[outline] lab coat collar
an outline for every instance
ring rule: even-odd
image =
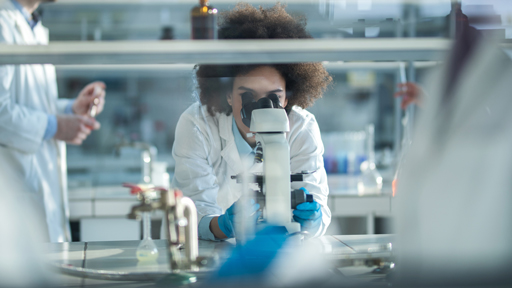
[[[31,28],[32,30],[39,22],[39,16],[37,12],[35,11],[31,14],[16,0],[11,0],[11,2],[16,9],[22,14],[27,22]]]
[[[39,22],[34,29],[33,31],[30,26],[22,14],[11,4],[14,7],[12,8],[17,10],[13,11],[15,16],[15,24],[16,28],[21,35],[24,42],[25,43],[19,43],[17,44],[35,45],[40,44],[37,40],[35,35],[36,29],[41,28]]]

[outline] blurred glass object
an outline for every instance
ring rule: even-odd
[[[157,248],[154,242],[151,237],[151,213],[147,212],[142,213],[143,221],[143,238],[137,249],[136,254],[137,259],[142,262],[149,262],[156,261],[159,253]]]
[[[374,126],[375,125],[371,124],[366,127],[366,143],[367,155],[368,159],[361,163],[360,167],[361,173],[357,184],[357,188],[359,195],[380,194],[382,189],[382,185],[383,179],[379,172],[376,168],[375,162],[374,139]]]
[[[401,149],[395,159],[396,163],[396,167],[394,177],[392,183],[392,195],[395,196],[396,194],[396,188],[398,184],[399,178],[401,174],[403,165],[406,160],[405,156],[409,150],[412,143],[412,136],[413,132],[412,121],[409,121],[409,117],[411,117],[410,112],[412,108],[410,107],[406,107],[404,116],[401,120],[402,130],[403,131],[401,144],[400,145]],[[407,83],[407,78],[406,74],[405,63],[401,62],[400,65],[399,76],[400,74],[400,83],[403,84]],[[399,99],[397,103],[401,101]]]
[[[5,167],[5,165],[0,165],[0,183],[2,183],[2,201],[0,201],[0,231],[2,231],[0,239],[0,287],[50,287],[54,286],[52,280],[53,275],[49,273],[45,264],[45,259],[42,254],[44,250],[43,242],[48,240],[48,235],[46,229],[46,217],[44,209],[41,204],[42,200],[38,199],[38,196],[28,192],[23,183],[22,179],[12,172],[12,167]]]

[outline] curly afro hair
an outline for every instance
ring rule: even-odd
[[[233,111],[228,103],[226,97],[231,91],[235,77],[244,75],[261,66],[269,66],[275,68],[285,80],[288,103],[286,108],[288,111],[295,105],[305,108],[312,106],[315,100],[320,98],[332,79],[321,63],[294,63],[290,64],[259,64],[237,65],[195,65],[200,102],[207,107],[209,112],[212,116],[216,113],[224,113],[228,115]],[[239,3],[233,10],[221,13],[218,33],[219,39],[299,39],[312,38],[305,28],[306,22],[305,17],[293,17],[285,11],[285,6],[278,3],[270,8],[256,8],[246,3]]]

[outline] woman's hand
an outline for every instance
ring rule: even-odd
[[[210,229],[216,238],[220,239],[231,238],[235,237],[235,222],[239,220],[236,216],[237,205],[245,205],[239,201],[237,201],[226,210],[225,214],[218,217],[213,218],[210,224]],[[249,203],[244,203],[246,204],[244,208],[247,212],[247,217],[255,223],[261,213],[257,210],[261,207],[252,198]]]

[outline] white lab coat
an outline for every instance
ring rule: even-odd
[[[42,140],[47,124],[47,114],[53,114],[62,113],[65,107],[69,103],[66,99],[58,101],[58,97],[55,70],[53,65],[5,65],[0,67],[0,165],[15,171],[25,182],[28,191],[19,197],[21,201],[28,200],[39,204],[44,212],[49,235],[49,240],[53,242],[70,241],[69,216],[68,208],[66,174],[66,158],[65,143],[54,140]],[[3,45],[7,44],[22,45],[47,45],[49,37],[47,29],[40,23],[32,30],[23,16],[13,5],[10,1],[0,1],[0,41]],[[19,191],[4,191],[4,193],[16,193]]]
[[[239,155],[232,131],[232,115],[217,114],[213,117],[207,113],[206,107],[196,103],[188,108],[181,116],[176,127],[176,135],[172,153],[176,162],[173,186],[182,190],[184,194],[194,201],[198,211],[198,220],[207,215],[221,215],[241,196],[241,185],[229,177],[242,172],[242,161]],[[298,173],[304,171],[317,171],[305,177],[304,182],[291,182],[292,189],[297,189],[301,187],[308,189],[322,208],[322,225],[318,231],[313,231],[315,236],[323,235],[331,220],[331,214],[327,205],[328,189],[326,173],[323,164],[323,154],[324,150],[318,125],[314,116],[309,112],[295,106],[289,114],[290,132],[285,134],[290,146],[290,157],[291,173]]]
[[[512,61],[501,51],[486,42],[475,49],[474,56],[467,62],[453,91],[450,105],[442,101],[442,91],[446,84],[446,76],[439,73],[429,88],[429,95],[417,126],[413,145],[408,153],[398,183],[396,198],[395,218],[398,235],[400,257],[396,266],[407,281],[429,283],[453,281],[473,284],[477,281],[494,282],[498,283],[508,276],[510,282],[510,265],[512,261],[512,115]]]

